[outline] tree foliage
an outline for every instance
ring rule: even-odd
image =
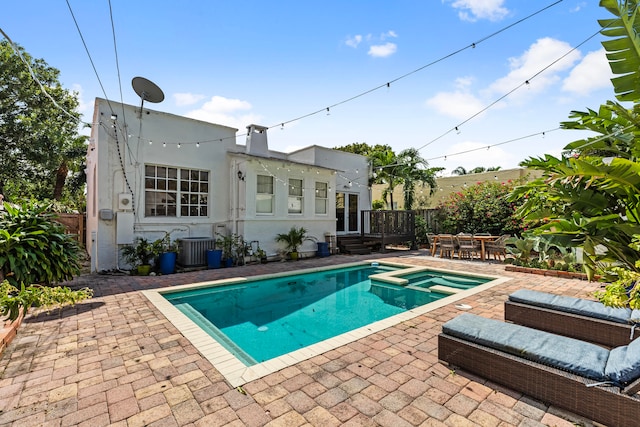
[[[391,210],[394,206],[393,191],[397,186],[402,185],[405,209],[411,209],[415,203],[415,190],[418,186],[423,187],[428,186],[431,195],[435,190],[436,186],[435,174],[444,168],[429,168],[427,161],[421,157],[418,150],[414,148],[406,149],[397,154],[393,150],[388,144],[371,146],[365,143],[355,143],[342,147],[338,147],[334,149],[368,156],[371,163],[373,174],[370,184],[381,184],[386,185],[381,195]]]
[[[524,161],[521,165],[543,171],[542,177],[515,190],[511,199],[526,199],[519,213],[523,218],[536,224],[532,231],[537,235],[549,238],[567,247],[580,247],[584,249],[585,269],[591,277],[597,272],[626,282],[630,272],[640,272],[640,250],[635,242],[640,234],[640,164],[637,159],[640,152],[640,103],[639,81],[640,45],[636,35],[640,29],[640,20],[637,15],[637,1],[601,0],[600,4],[617,18],[599,21],[602,27],[602,34],[610,38],[603,42],[613,73],[617,75],[612,81],[618,101],[633,101],[632,109],[609,100],[597,110],[573,111],[570,116],[572,120],[560,124],[565,129],[592,130],[595,136],[569,143],[560,158],[549,155]],[[604,302],[614,305],[620,303],[614,297],[616,286],[612,286],[600,297]]]
[[[78,135],[79,114],[75,112],[79,103],[77,95],[62,87],[59,81],[59,70],[48,66],[43,59],[34,59],[19,46],[19,56],[5,39],[0,44],[0,165],[0,190],[8,200],[14,201],[32,198],[61,200],[65,197],[77,200],[84,187],[83,162],[86,151],[86,137]],[[48,93],[71,117],[59,108],[44,94],[20,56],[27,62]],[[68,175],[72,175],[73,188],[64,190]]]
[[[522,230],[522,221],[515,217],[516,203],[508,200],[508,196],[513,189],[515,184],[511,181],[501,183],[492,181],[488,182],[479,182],[461,191],[450,194],[448,198],[437,206],[438,214],[438,221],[442,232],[455,234],[460,232],[473,233],[488,232],[495,235],[506,234],[520,234]]]

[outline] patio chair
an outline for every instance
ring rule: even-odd
[[[439,242],[437,238],[436,240],[436,234],[434,233],[427,233],[427,236],[429,248],[432,256],[434,256],[436,253],[439,247]]]
[[[609,347],[615,347],[628,344],[635,336],[636,323],[640,323],[640,310],[632,310],[628,308],[616,308],[604,306],[601,302],[524,289],[511,293],[505,303],[505,320],[525,326],[598,344]]]
[[[503,234],[493,241],[489,241],[485,242],[485,255],[487,259],[492,255],[494,260],[500,260],[502,256],[502,258],[506,258],[506,248],[505,241],[511,236],[508,234]]]
[[[452,259],[455,254],[456,248],[456,242],[453,235],[449,234],[438,234],[438,240],[440,247],[440,256],[441,258],[445,256]]]
[[[438,358],[453,368],[460,368],[489,381],[497,383],[553,406],[558,407],[611,427],[626,427],[637,426],[640,415],[640,397],[636,394],[640,387],[640,340],[635,340],[628,345],[609,350],[598,345],[513,324],[465,313],[442,325],[442,332],[438,337]]]
[[[472,259],[477,256],[479,256],[480,247],[480,243],[474,239],[472,235],[468,234],[459,234],[455,237],[458,243],[458,251],[460,258]]]

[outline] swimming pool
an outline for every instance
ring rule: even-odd
[[[425,268],[394,263],[359,263],[340,268],[318,269],[290,274],[229,281],[172,288],[155,292],[144,292],[152,301],[199,349],[233,385],[241,384],[367,335],[430,310],[435,302],[459,299],[478,288],[483,288],[496,278],[474,276],[431,270]]]

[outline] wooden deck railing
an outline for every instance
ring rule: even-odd
[[[415,211],[397,210],[366,210],[361,212],[361,235],[363,239],[376,240],[381,241],[383,251],[386,244],[410,242],[412,248],[415,248]]]

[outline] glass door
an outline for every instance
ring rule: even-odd
[[[358,233],[359,231],[359,222],[358,218],[359,214],[359,195],[357,194],[338,192],[336,195],[336,220],[337,218],[336,228],[337,234]]]

